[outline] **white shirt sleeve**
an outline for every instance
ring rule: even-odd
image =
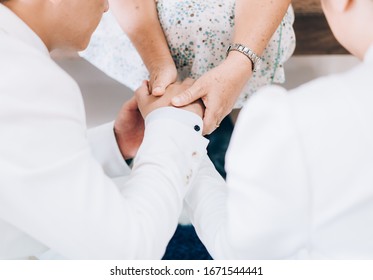
[[[114,130],[114,122],[110,122],[105,124],[92,128],[88,130],[88,140],[90,144],[92,151],[93,155],[103,168],[106,174],[110,177],[115,177],[124,176],[129,174],[131,170],[122,156],[116,141]]]
[[[227,155],[226,165],[227,175],[227,185],[205,164],[196,178],[193,187],[187,197],[189,207],[193,223],[199,235],[214,258],[235,259],[271,259],[292,258],[303,248],[307,247],[307,239],[309,220],[309,208],[311,196],[307,187],[307,180],[306,165],[302,152],[302,145],[297,134],[290,104],[285,91],[271,86],[250,100],[239,116]]]
[[[110,122],[90,129],[87,131],[88,138],[93,154],[96,159],[102,166],[106,174],[111,178],[129,175],[131,169],[123,158],[116,140],[114,130],[114,122]],[[169,118],[177,120],[194,129],[196,125],[199,132],[203,126],[201,118],[197,115],[188,111],[170,107],[164,107],[150,113],[146,120],[148,124],[154,120]]]
[[[105,174],[109,168],[105,170],[92,152],[91,143],[87,139],[83,105],[78,87],[69,77],[50,62],[40,56],[33,58],[26,55],[18,58],[27,66],[11,72],[26,78],[21,85],[8,82],[7,87],[2,93],[1,112],[3,116],[1,123],[2,133],[0,140],[0,220],[19,230],[17,239],[23,236],[31,237],[65,258],[72,259],[158,259],[162,257],[166,247],[176,228],[184,196],[199,167],[201,160],[206,153],[207,140],[189,124],[167,114],[147,123],[143,142],[136,158],[128,180],[119,187]],[[102,136],[102,145],[110,145],[112,135]],[[27,248],[18,248],[20,253],[28,254]],[[31,71],[35,66],[40,67],[40,71]],[[114,161],[119,159],[114,154]],[[182,115],[186,113],[180,110]]]

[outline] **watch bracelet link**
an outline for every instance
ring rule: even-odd
[[[255,72],[260,68],[260,65],[262,61],[262,58],[259,56],[253,51],[250,48],[238,43],[233,43],[235,44],[230,44],[227,50],[226,55],[227,57],[231,51],[237,51],[243,54],[248,58],[249,58],[252,63],[252,71]]]

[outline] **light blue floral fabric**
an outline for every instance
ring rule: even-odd
[[[235,13],[235,0],[157,0],[158,16],[166,37],[172,55],[181,78],[189,77],[198,78],[207,71],[219,65],[221,61],[225,59],[227,48],[232,41]],[[108,75],[134,90],[140,86],[141,82],[149,77],[148,72],[136,50],[129,39],[120,28],[114,17],[109,11],[104,16],[93,36],[88,48],[81,55]],[[285,79],[283,64],[293,53],[295,46],[295,37],[293,28],[294,16],[291,6],[277,30],[272,37],[263,54],[263,62],[261,68],[252,77],[243,90],[236,104],[236,108],[242,107],[247,98],[263,86],[273,83],[283,83]]]

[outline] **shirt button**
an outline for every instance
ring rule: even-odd
[[[195,125],[194,128],[195,131],[199,132],[201,128],[200,127],[199,125]]]

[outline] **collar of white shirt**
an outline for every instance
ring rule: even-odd
[[[367,62],[371,63],[372,61],[373,63],[373,45],[370,46],[372,47],[370,47],[365,55],[364,61]]]
[[[16,15],[12,11],[2,4],[0,4],[0,31],[4,32],[9,35],[16,38],[29,45],[48,55],[49,57],[49,52],[46,46],[33,30]]]

